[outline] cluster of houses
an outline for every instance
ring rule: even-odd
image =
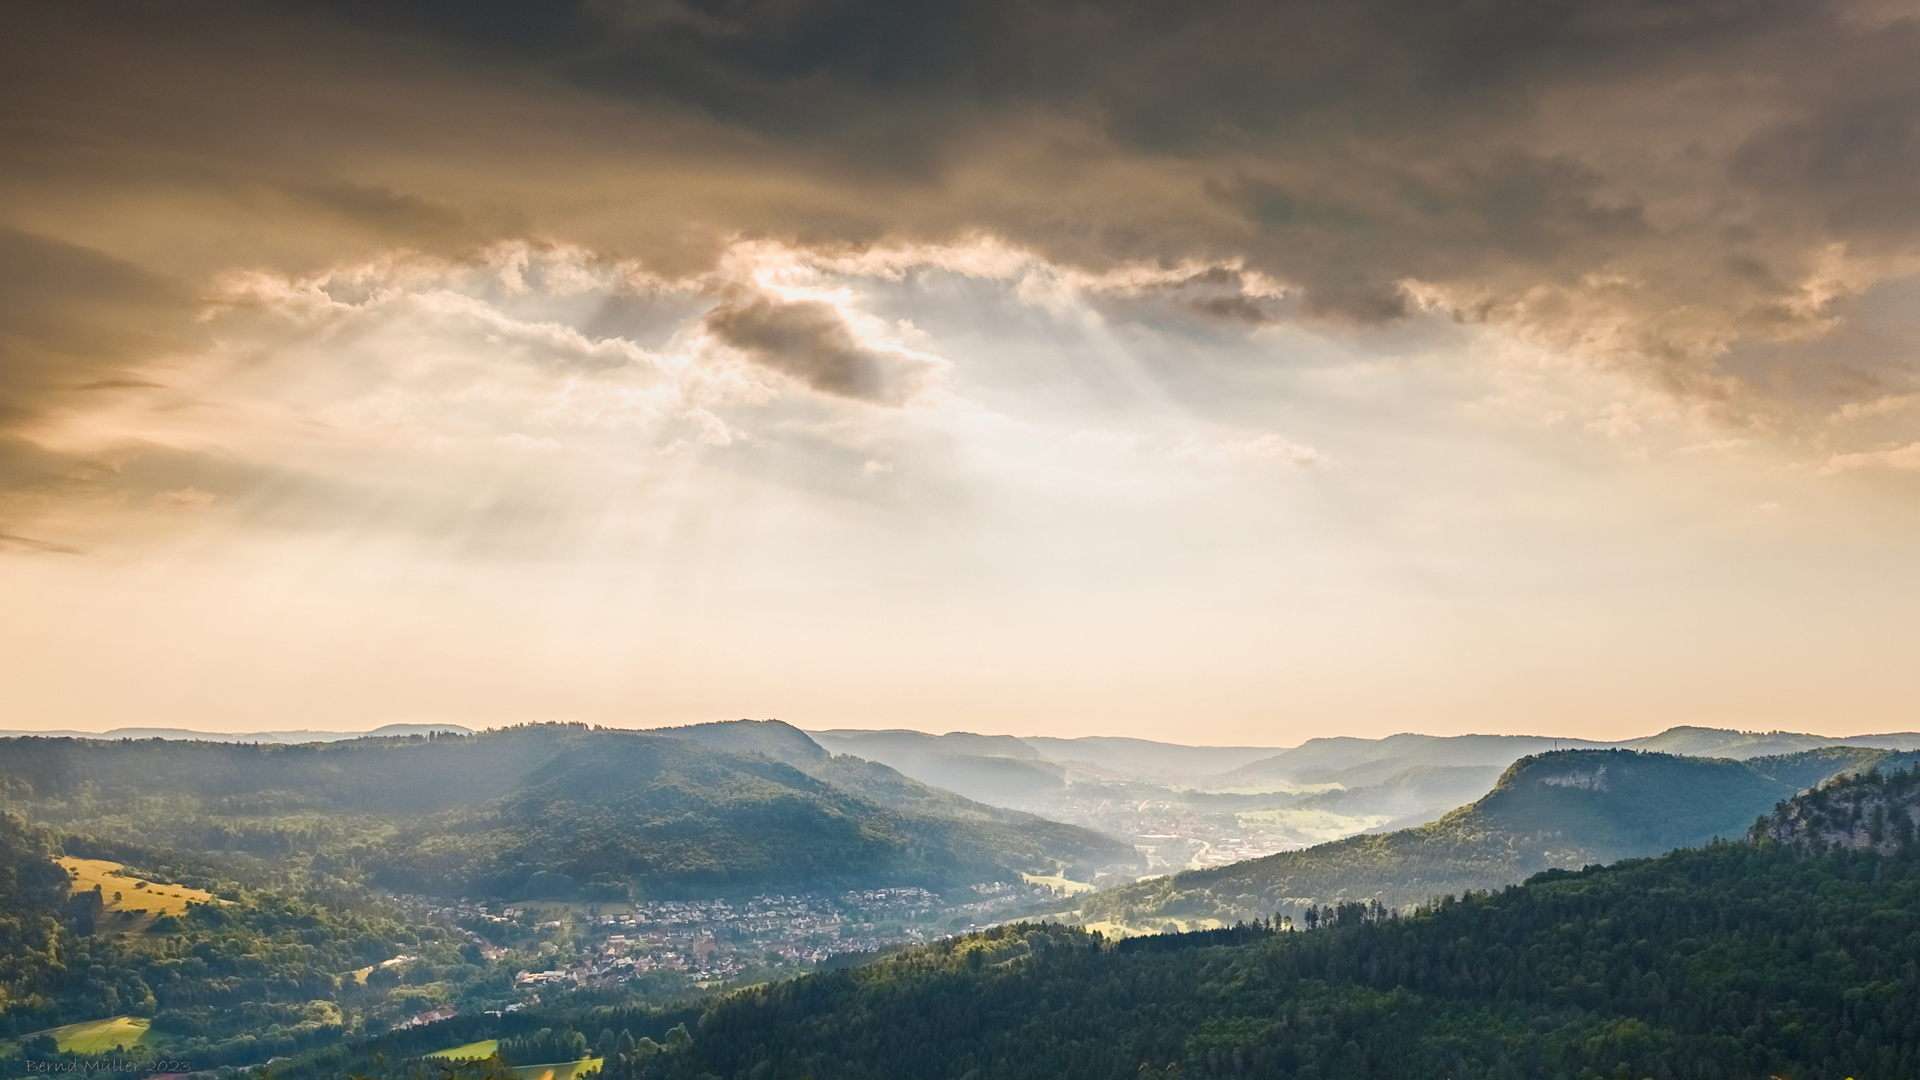
[[[488,961],[502,957],[508,950],[496,942],[518,937],[549,958],[549,969],[515,974],[514,989],[532,996],[547,988],[608,987],[651,973],[673,972],[701,982],[726,979],[766,965],[812,965],[837,955],[921,942],[994,923],[995,916],[1032,899],[1030,888],[1009,883],[979,884],[959,903],[922,888],[904,887],[815,894],[765,894],[745,899],[665,900],[583,905],[464,900],[449,902],[412,895],[393,898],[417,917],[426,917],[469,938]]]

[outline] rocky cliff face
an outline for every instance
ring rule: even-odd
[[[1914,848],[1920,812],[1920,765],[1909,769],[1841,776],[1815,790],[1779,804],[1772,815],[1759,819],[1751,833],[1754,841],[1769,841],[1812,853],[1839,847],[1855,850],[1874,850],[1890,856]]]

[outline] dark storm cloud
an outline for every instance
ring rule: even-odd
[[[717,337],[768,367],[784,373],[821,392],[877,403],[899,404],[911,396],[927,376],[927,363],[901,353],[875,349],[862,343],[836,307],[820,300],[786,301],[762,292],[749,292],[726,299],[705,316],[705,327]]]
[[[127,374],[129,367],[178,346],[190,333],[193,313],[188,293],[177,284],[110,256],[18,230],[0,228],[0,459],[20,459],[8,435],[54,410],[84,407],[86,397],[107,392],[154,387],[149,380]],[[51,463],[42,455],[29,455],[35,461],[15,462],[24,468],[0,470],[43,476]]]
[[[1067,193],[1050,214],[1030,206],[1043,192],[972,208],[975,221],[1071,262],[1234,254],[1301,287],[1307,310],[1369,323],[1405,314],[1404,278],[1470,282],[1505,290],[1541,281],[1567,283],[1636,253],[1709,295],[1685,298],[1751,308],[1755,286],[1708,266],[1673,267],[1686,253],[1641,251],[1687,223],[1652,224],[1642,204],[1675,194],[1670,184],[1725,185],[1724,200],[1776,203],[1750,217],[1792,239],[1784,261],[1787,280],[1802,272],[1793,257],[1815,238],[1855,243],[1912,246],[1914,153],[1916,24],[1879,18],[1868,5],[1627,0],[1612,3],[1365,0],[1358,2],[1083,3],[1070,0],[903,4],[879,0],[591,0],[473,5],[421,0],[398,4],[334,3],[333,10],[388,32],[424,33],[539,68],[594,92],[686,110],[805,152],[810,160],[871,183],[930,184],[991,150],[977,135],[994,123],[1039,115],[1090,121],[1118,155],[1194,164],[1205,176],[1184,222],[1154,222],[1119,189],[1101,206]],[[1702,159],[1629,162],[1631,147],[1677,124],[1700,128],[1665,153]],[[1590,129],[1540,130],[1542,103],[1584,93],[1602,104],[1567,121]],[[1751,136],[1737,148],[1710,145],[1745,125]],[[871,236],[875,222],[845,221],[849,240]]]
[[[576,0],[572,2],[320,1],[271,7],[78,5],[18,12],[0,71],[20,121],[0,134],[0,191],[15,208],[48,202],[46,234],[132,258],[160,251],[188,277],[261,264],[295,272],[400,246],[454,253],[506,237],[552,237],[678,274],[704,273],[731,238],[760,237],[833,248],[994,234],[1068,268],[1237,264],[1287,284],[1290,312],[1364,325],[1402,318],[1417,304],[1594,352],[1683,393],[1709,392],[1716,358],[1740,338],[1784,339],[1825,332],[1833,296],[1903,272],[1920,251],[1912,178],[1920,164],[1920,22],[1876,1],[1713,3],[1691,0],[1078,2],[1074,0]],[[759,298],[716,313],[715,332],[828,393],[886,398],[861,351],[837,339],[825,313]],[[1249,325],[1277,316],[1264,301],[1195,286],[1187,297],[1138,297]],[[126,207],[152,201],[120,246],[91,238],[87,209]]]
[[[1284,307],[1280,297],[1251,290],[1244,274],[1227,267],[1215,266],[1197,272],[1117,292],[1093,295],[1092,304],[1110,317],[1121,319],[1153,319],[1169,316],[1178,321],[1195,321],[1242,329],[1279,322]]]
[[[1732,176],[1745,186],[1784,198],[1801,198],[1832,235],[1875,248],[1885,241],[1904,246],[1920,226],[1920,117],[1920,56],[1908,51],[1897,68],[1863,71],[1859,87],[1834,88],[1809,103],[1804,115],[1780,123],[1747,142],[1732,159]]]
[[[113,384],[115,366],[176,342],[181,320],[166,317],[179,309],[186,295],[177,285],[112,257],[18,230],[0,228],[0,323],[5,360],[0,366],[0,421],[32,412],[44,394],[83,391]]]

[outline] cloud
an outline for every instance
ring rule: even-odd
[[[408,25],[496,48],[593,92],[649,108],[682,107],[830,171],[866,205],[824,204],[800,183],[781,190],[791,213],[774,227],[806,243],[987,229],[1064,266],[1228,256],[1296,288],[1305,312],[1369,324],[1409,313],[1408,281],[1441,291],[1461,318],[1537,332],[1579,321],[1554,344],[1565,349],[1605,336],[1601,361],[1642,365],[1680,392],[1713,392],[1699,375],[1733,342],[1820,332],[1828,313],[1809,285],[1839,245],[1851,290],[1913,257],[1920,221],[1907,209],[1920,82],[1910,70],[1916,23],[1863,4],[1702,6],[1666,0],[1634,0],[1605,9],[1559,0],[1517,12],[1464,2],[1224,3],[1201,13],[1128,2],[1092,11],[1065,0],[901,10],[876,0],[760,6],[726,15],[640,1],[544,9],[537,20],[401,4]],[[1260,309],[1223,299],[1214,309],[1246,318]],[[1540,290],[1565,298],[1564,310],[1539,302]]]
[[[936,368],[930,359],[901,350],[872,346],[863,341],[837,306],[820,299],[786,300],[763,291],[736,289],[704,316],[704,326],[719,340],[747,354],[756,361],[821,392],[878,404],[900,406],[926,387]]]
[[[1254,460],[1275,461],[1298,469],[1325,463],[1325,455],[1315,448],[1290,441],[1276,434],[1267,434],[1253,439],[1226,444],[1221,450],[1227,457]]]
[[[1888,394],[1871,400],[1844,403],[1834,414],[1833,419],[1850,421],[1900,412],[1920,401],[1920,395],[1910,394]]]
[[[128,375],[129,369],[183,344],[193,324],[192,296],[174,282],[105,254],[20,230],[0,228],[0,432],[14,430],[50,412],[76,405],[92,394],[153,387],[152,382]]]
[[[1674,0],[1633,0],[1605,7],[1555,0],[1516,11],[1460,1],[1372,0],[1350,4],[1232,0],[1200,12],[1132,1],[1094,10],[1063,0],[904,9],[881,0],[833,0],[710,10],[661,0],[464,7],[419,0],[386,5],[324,4],[307,13],[214,5],[189,13],[58,7],[13,14],[6,92],[29,119],[7,136],[5,188],[52,235],[99,249],[103,239],[199,269],[214,260],[298,270],[400,245],[447,255],[510,236],[579,242],[671,275],[706,272],[737,238],[773,238],[805,248],[944,243],[987,234],[1065,270],[1097,275],[1125,265],[1235,267],[1284,286],[1292,308],[1210,278],[1133,298],[1242,324],[1305,316],[1368,325],[1428,310],[1528,336],[1546,349],[1637,372],[1673,394],[1736,397],[1715,366],[1739,342],[1796,340],[1828,332],[1845,297],[1920,267],[1920,219],[1906,196],[1920,142],[1920,80],[1911,63],[1920,23],[1864,3],[1703,7]],[[781,368],[830,393],[872,395],[874,364],[839,342],[819,309],[775,310],[750,297],[721,318],[743,334],[815,341]]]
[[[1322,451],[1272,433],[1241,439],[1204,435],[1174,435],[1122,430],[1082,430],[1073,433],[1067,441],[1070,446],[1111,454],[1135,455],[1172,462],[1209,464],[1272,463],[1294,471],[1326,464],[1329,458]]]
[[[1833,454],[1821,471],[1828,473],[1868,467],[1881,467],[1897,469],[1920,469],[1920,440],[1906,445],[1876,451]]]
[[[217,494],[192,487],[156,493],[150,499],[151,504],[160,509],[190,512],[205,510],[220,501]]]
[[[78,549],[55,543],[7,533],[0,533],[0,548],[13,548],[33,552],[64,554],[82,554]]]
[[[1630,381],[1631,408],[1556,401],[1597,437],[1646,435],[1665,396],[1754,441],[1792,438],[1835,417],[1895,426],[1916,382],[1912,326],[1889,324],[1869,356],[1845,336],[1890,286],[1920,274],[1920,222],[1907,195],[1920,138],[1920,22],[1882,3],[1706,6],[1667,0],[1490,7],[1461,0],[1226,1],[1203,11],[1128,0],[1095,8],[1067,0],[903,7],[880,0],[809,0],[719,8],[651,0],[451,6],[432,1],[160,9],[110,2],[9,10],[0,39],[0,88],[16,118],[0,140],[0,490],[109,496],[143,454],[169,462],[127,505],[193,486],[254,506],[215,466],[298,490],[285,470],[333,471],[314,445],[410,456],[565,445],[568,456],[608,451],[575,434],[625,432],[636,447],[746,452],[805,410],[887,413],[962,388],[954,324],[882,318],[885,297],[1013,289],[1030,338],[1118,329],[1076,376],[1134,403],[1168,397],[1230,431],[1293,426],[1235,399],[1215,362],[1297,376],[1281,332],[1300,325],[1396,362],[1414,350],[1382,328],[1457,323],[1503,365],[1596,368]],[[1113,343],[1136,330],[1165,353],[1132,368]],[[1877,429],[1853,446],[1904,445],[1911,432]]]
[[[555,453],[563,449],[562,443],[550,438],[535,438],[517,432],[495,438],[495,445],[526,453],[545,454]]]

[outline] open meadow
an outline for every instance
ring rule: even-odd
[[[77,894],[99,887],[103,903],[102,931],[141,934],[157,918],[168,915],[184,915],[191,903],[222,903],[218,898],[203,890],[175,884],[159,884],[128,873],[122,864],[106,860],[63,857],[57,860],[72,879],[72,891]]]
[[[100,1020],[83,1022],[50,1029],[39,1034],[51,1035],[56,1041],[59,1050],[64,1053],[100,1054],[137,1045],[145,1039],[149,1032],[149,1021],[145,1018],[120,1016]]]

